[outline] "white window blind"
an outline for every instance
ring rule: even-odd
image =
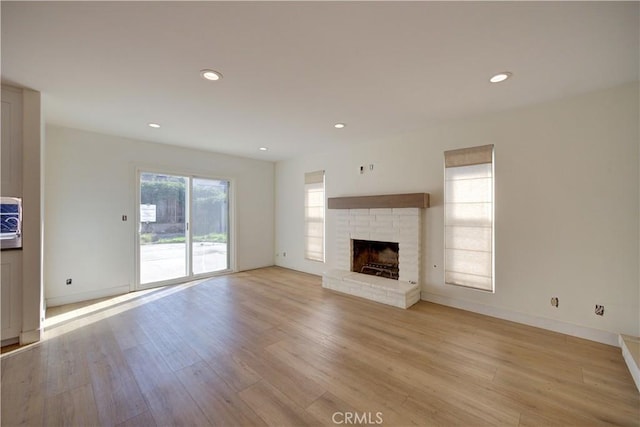
[[[464,286],[494,292],[494,197],[494,174],[493,145],[482,146],[445,152],[445,283]]]
[[[324,262],[324,210],[325,206],[324,171],[317,171],[315,172],[305,173],[305,258],[316,261]]]

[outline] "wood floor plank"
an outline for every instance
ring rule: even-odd
[[[121,423],[116,426],[119,427],[157,427],[158,425],[155,421],[150,411],[146,411]]]
[[[103,321],[94,326],[88,351],[89,368],[94,395],[101,425],[117,425],[144,412],[148,411],[148,407],[133,375],[108,324]]]
[[[456,426],[478,426],[501,425],[511,425],[503,420],[499,422],[492,418],[485,418],[484,412],[479,412],[459,401],[446,401],[436,396],[415,395],[417,396],[410,396],[402,405],[402,409],[412,420],[417,425]],[[515,423],[517,419],[513,418],[510,422]]]
[[[116,340],[121,350],[126,350],[138,346],[139,344],[149,342],[149,339],[144,330],[140,324],[139,319],[136,315],[138,310],[133,310],[131,311],[122,313],[119,315],[111,317],[107,319]]]
[[[544,425],[640,425],[640,396],[618,348],[422,301],[405,311],[323,289],[320,277],[276,267],[271,267],[137,293],[126,298],[103,299],[93,310],[90,303],[83,304],[83,315],[46,330],[44,340],[32,347],[1,355],[1,426],[76,425],[149,426],[182,425],[335,425],[332,416],[337,412],[376,421],[378,412],[386,426],[437,425],[539,426]]]
[[[279,390],[298,405],[304,409],[325,393],[325,389],[304,374],[306,372],[296,370],[285,362],[272,354],[261,349],[257,349],[254,351],[243,350],[236,353],[238,358],[248,365],[254,371],[259,373],[261,377]]]
[[[596,389],[600,392],[604,392],[608,395],[616,398],[617,399],[632,399],[628,402],[632,402],[634,398],[634,385],[628,382],[629,372],[613,373],[609,371],[598,370],[591,367],[585,367],[582,369],[583,375],[583,382]]]
[[[358,412],[357,409],[343,401],[329,392],[326,392],[310,405],[306,408],[306,412],[312,416],[320,425],[329,426],[334,426],[337,424],[342,424],[344,421],[344,414],[349,413],[354,413]]]
[[[170,368],[175,371],[203,360],[198,355],[183,338],[182,330],[179,326],[174,327],[175,324],[165,311],[161,309],[162,305],[158,303],[158,306],[152,304],[144,307],[144,315],[140,320],[140,324],[144,325],[144,330],[150,341],[156,348]]]
[[[193,399],[207,417],[212,425],[219,426],[246,426],[250,425],[257,426],[266,425],[238,395],[234,389],[227,384],[203,361],[176,372],[178,378]]]
[[[154,347],[148,344],[144,344],[124,351],[125,358],[141,390],[155,421],[159,425],[208,425],[208,420],[201,410],[184,388],[175,375]]]
[[[65,391],[53,396],[47,397],[44,418],[45,424],[55,426],[92,426],[99,425],[99,418],[91,384],[87,384],[71,390]]]
[[[563,413],[574,413],[579,416],[602,422],[623,425],[625,421],[640,414],[640,408],[636,406],[640,400],[630,396],[628,400],[622,399],[618,396],[612,396],[602,390],[585,385],[581,382],[573,383],[561,379],[555,380],[549,380],[535,377],[529,372],[525,372],[508,367],[498,369],[496,376],[492,382],[497,391],[502,391],[502,395],[507,395],[524,403],[529,402],[537,402],[529,409],[533,409],[543,402],[550,412]],[[601,407],[606,407],[610,410],[606,415],[601,412]]]
[[[45,386],[46,382],[48,355],[48,346],[39,344],[25,351],[19,353],[19,357],[13,356],[3,357],[1,363],[1,379],[0,383],[1,391],[0,397],[2,405],[1,425],[22,425],[29,426],[42,425],[44,420]]]
[[[544,411],[525,411],[521,414],[519,426],[524,427],[557,426],[558,427],[574,426],[587,427],[600,427],[604,425],[613,425],[608,423],[604,423],[587,417],[583,417],[579,414],[568,412]]]
[[[61,336],[57,339],[51,341],[48,347],[48,358],[45,391],[46,396],[53,396],[91,383],[88,366],[87,355],[87,350],[89,342],[88,338],[89,334],[86,329],[80,329]]]
[[[263,378],[255,371],[242,359],[235,354],[230,352],[220,352],[207,359],[206,362],[224,381],[237,391],[241,391],[250,386],[260,381]]]
[[[366,346],[352,341],[340,340],[349,354],[357,354],[359,360],[372,368],[376,368],[384,372],[382,378],[389,384],[395,384],[397,388],[405,387],[414,396],[421,396],[428,400],[442,405],[442,400],[466,401],[468,407],[472,407],[475,414],[482,419],[505,425],[516,424],[519,417],[519,409],[515,407],[508,407],[506,400],[502,410],[496,408],[495,402],[504,397],[498,395],[493,391],[484,389],[482,385],[486,381],[491,381],[494,375],[493,369],[487,376],[483,371],[479,374],[474,370],[465,369],[453,372],[442,363],[452,362],[447,359],[445,355],[441,355],[439,361],[425,355],[421,358],[412,359],[405,356],[394,360],[383,353],[376,353],[369,351]],[[455,387],[455,384],[467,383],[467,387]],[[462,366],[467,365],[463,361]]]
[[[309,343],[300,345],[285,341],[269,346],[268,350],[293,367],[305,366],[303,373],[347,404],[355,408],[360,412],[375,413],[379,411],[384,413],[386,418],[394,420],[392,425],[405,425],[410,424],[410,418],[405,416],[396,410],[407,398],[410,387],[403,388],[398,386],[398,382],[384,375],[383,371],[374,372],[363,365],[355,363],[353,359],[337,353],[333,350]]]
[[[276,426],[307,426],[317,424],[314,419],[277,389],[262,379],[261,381],[247,388],[239,393],[241,398],[269,425]]]

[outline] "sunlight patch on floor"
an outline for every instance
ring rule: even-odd
[[[158,288],[132,292],[122,295],[84,302],[49,308],[43,326],[45,331],[43,340],[47,340],[75,330],[134,308],[157,300],[199,284],[207,279],[176,285],[170,285]]]

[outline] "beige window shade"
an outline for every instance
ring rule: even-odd
[[[493,145],[488,145],[445,152],[445,283],[469,287],[494,292],[494,176]]]
[[[305,173],[305,184],[323,184],[324,182],[324,171],[317,171],[313,172]]]
[[[315,172],[305,173],[305,258],[311,260],[324,262],[324,218],[325,204],[324,171],[317,171]]]
[[[451,167],[466,166],[489,163],[492,163],[493,155],[493,145],[482,146],[446,151],[445,154],[445,167],[447,168]]]

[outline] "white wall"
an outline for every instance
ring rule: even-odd
[[[601,341],[616,344],[614,333],[640,334],[639,317],[639,175],[638,84],[631,84],[551,103],[474,118],[433,124],[420,131],[361,146],[279,162],[276,166],[276,248],[278,265],[317,274],[324,270],[325,265],[303,260],[303,173],[320,169],[326,170],[327,197],[417,192],[430,192],[432,207],[426,210],[422,283],[422,298]],[[443,284],[443,152],[446,150],[495,143],[496,178],[496,293],[492,294]],[[334,211],[329,210],[327,222],[327,265],[332,264]],[[357,167],[374,163],[374,171],[360,175]],[[594,315],[594,304],[605,305],[605,316]],[[549,305],[552,296],[559,296],[559,309]]]
[[[126,291],[135,281],[135,166],[148,166],[186,173],[194,173],[231,179],[235,201],[236,267],[238,271],[274,265],[274,164],[270,162],[246,159],[171,146],[132,140],[67,128],[47,127],[46,176],[45,297],[49,305],[82,300]],[[74,283],[68,287],[65,283],[66,278],[72,278]],[[121,221],[122,215],[128,215],[128,222]]]

